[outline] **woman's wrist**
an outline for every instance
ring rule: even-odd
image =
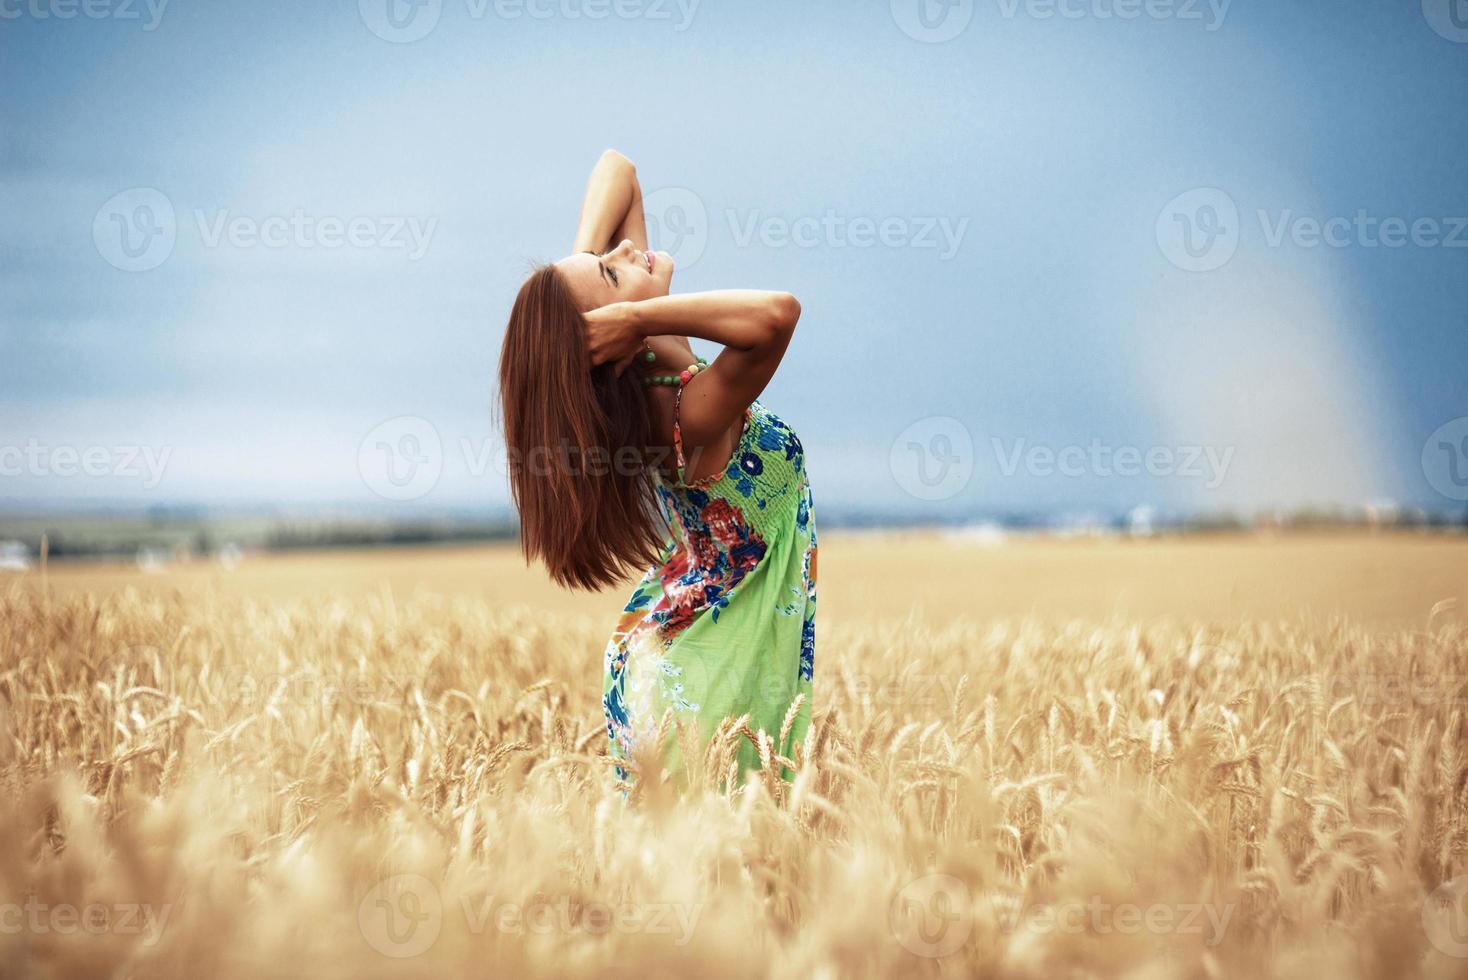
[[[655,306],[660,298],[653,298],[644,300],[627,302],[627,319],[632,329],[640,338],[645,339],[668,331],[658,325]]]

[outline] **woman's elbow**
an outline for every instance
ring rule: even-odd
[[[794,295],[784,292],[779,292],[772,295],[770,303],[770,318],[772,327],[783,332],[793,331],[801,316],[801,305]]]
[[[615,149],[607,148],[601,156],[601,163],[607,166],[617,168],[629,172],[635,172],[635,166],[630,159]]]

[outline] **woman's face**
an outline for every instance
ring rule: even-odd
[[[630,240],[624,240],[603,255],[580,253],[569,256],[555,263],[583,312],[621,301],[635,301],[668,295],[674,264],[671,256],[665,252],[642,251],[635,248]]]

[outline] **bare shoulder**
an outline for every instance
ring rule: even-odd
[[[697,482],[723,470],[738,444],[742,433],[743,416],[733,425],[710,428],[695,419],[691,425],[688,409],[690,392],[697,386],[692,381],[684,387],[681,407],[677,407],[676,419],[685,462],[685,482]],[[648,448],[663,458],[659,468],[671,479],[676,475],[676,450],[674,437],[675,411],[678,401],[676,389],[664,388],[650,391],[651,422]]]
[[[717,443],[731,431],[737,431],[742,423],[747,405],[731,401],[728,392],[720,387],[720,379],[706,369],[683,386],[679,419],[685,450],[688,445],[708,445]]]

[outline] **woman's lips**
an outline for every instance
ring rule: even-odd
[[[645,253],[646,261],[647,259],[648,270],[650,274],[653,272],[655,264],[655,254],[650,250]]]

